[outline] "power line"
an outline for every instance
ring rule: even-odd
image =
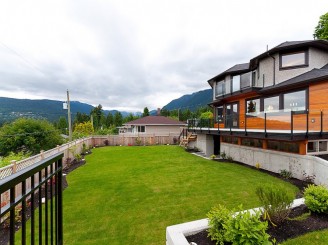
[[[0,39],[0,44],[15,55],[17,56],[27,64],[31,67],[30,68],[34,69],[34,70],[39,72],[43,75],[45,76],[47,75],[43,72],[34,64],[22,55],[12,48],[7,45],[2,41]]]

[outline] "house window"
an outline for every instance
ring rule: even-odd
[[[305,110],[306,108],[306,91],[304,90],[296,92],[288,93],[287,93],[283,95],[284,97],[284,107],[285,111],[294,111]]]
[[[280,62],[280,69],[290,69],[308,66],[308,51],[299,51],[297,52],[281,54],[280,54],[279,58]]]
[[[227,94],[231,93],[231,81],[229,78],[225,83],[225,94]]]
[[[252,78],[252,72],[250,72],[240,75],[240,80],[241,88],[243,89],[251,87],[252,83],[251,84]]]
[[[233,76],[232,81],[232,92],[235,92],[240,90],[240,75],[236,75],[238,76]]]
[[[221,82],[217,82],[215,88],[215,96],[222,96],[224,93],[224,81],[219,81]]]
[[[137,126],[139,134],[140,133],[144,133],[145,131],[145,126]]]
[[[241,145],[255,147],[261,148],[263,147],[263,143],[262,140],[249,138],[243,138],[241,142]]]
[[[251,115],[257,115],[260,111],[260,99],[250,99],[252,100],[247,100],[246,103],[246,111],[247,115],[253,116]]]
[[[218,123],[222,123],[223,121],[223,106],[219,106],[218,108],[217,106],[217,121]]]
[[[273,96],[275,97],[264,98],[264,112],[275,112],[279,111],[279,96]]]
[[[299,153],[299,147],[298,143],[287,142],[271,141],[268,140],[267,143],[267,149],[281,151],[295,153]]]

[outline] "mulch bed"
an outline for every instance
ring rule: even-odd
[[[275,238],[278,243],[280,243],[287,240],[304,234],[313,231],[320,230],[328,228],[328,214],[319,214],[311,213],[310,216],[303,220],[289,220],[299,216],[305,213],[308,213],[309,211],[305,205],[301,205],[301,206],[294,208],[291,212],[289,216],[290,219],[285,220],[280,226],[276,227],[269,225],[267,232],[271,237],[271,238]],[[216,245],[215,241],[211,241],[209,237],[207,237],[208,234],[206,230],[198,233],[187,237],[188,242],[193,242],[199,245]]]
[[[9,226],[8,228],[4,221],[3,223],[0,224],[0,245],[5,245],[9,244],[9,234],[10,236],[9,230]],[[63,169],[63,174],[68,174],[77,168],[85,164],[87,162],[84,160],[78,161],[74,160],[73,162]],[[39,193],[35,193],[34,196],[34,205],[35,209],[39,207]],[[28,220],[31,216],[31,205],[26,206],[26,220]],[[66,181],[66,176],[63,176],[62,181],[63,186],[63,190],[65,190],[68,186],[67,179]],[[21,227],[21,222],[16,220],[15,225],[15,230],[18,231]],[[51,196],[50,191],[51,186],[48,186],[48,197],[50,200]],[[41,197],[45,197],[45,190],[46,189],[42,188],[41,195]],[[55,192],[53,188],[53,196]]]
[[[286,220],[278,227],[273,227],[270,223],[267,232],[271,237],[271,238],[275,238],[278,243],[302,235],[311,231],[326,229],[328,228],[328,214],[321,214],[311,213],[310,216],[303,220],[290,220],[301,215],[310,212],[305,205],[301,205],[301,206],[294,208],[291,212],[289,216],[290,219]],[[286,179],[282,177],[279,173],[275,173],[265,170],[256,168],[237,161],[232,161],[222,159],[214,161],[234,163],[242,165],[249,168],[255,169],[259,171],[264,172],[273,176],[279,178],[296,186],[299,188],[299,192],[297,194],[297,198],[302,197],[304,189],[311,183],[293,178]],[[206,230],[198,233],[187,237],[188,242],[194,242],[199,245],[215,245],[216,243],[210,240],[207,236],[208,234]]]

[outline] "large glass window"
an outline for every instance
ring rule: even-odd
[[[264,98],[264,112],[274,112],[279,111],[279,96],[275,96],[275,97]]]
[[[260,111],[260,99],[254,99],[246,101],[246,113],[249,115],[255,115],[259,113]]]
[[[301,51],[299,52],[290,53],[282,54],[280,56],[280,68],[291,68],[308,65],[308,61],[307,55],[309,54],[305,51]]]
[[[237,76],[233,76],[232,81],[232,92],[235,92],[240,90],[240,77],[238,74]]]
[[[224,94],[224,81],[219,81],[221,82],[217,82],[215,88],[215,94],[216,96],[220,96]]]
[[[296,92],[284,94],[284,109],[287,111],[294,111],[305,110],[306,108],[306,91],[304,90]]]
[[[247,88],[251,86],[252,74],[252,72],[247,72],[249,73],[242,74],[240,77],[240,81],[241,87],[242,89]]]

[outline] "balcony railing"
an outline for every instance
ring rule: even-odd
[[[233,76],[233,78],[229,80],[223,81],[216,83],[215,88],[215,95],[216,97],[220,97],[226,95],[231,94],[238,91],[244,90],[250,88],[262,88],[263,86],[263,81],[261,84],[260,81],[255,78],[255,73],[253,72],[250,72],[236,76]]]
[[[1,205],[0,214],[0,220],[9,226],[8,231],[4,234],[8,234],[8,241],[10,245],[14,245],[16,240],[15,232],[22,232],[21,233],[21,240],[20,244],[51,244],[63,245],[62,190],[62,161],[63,153],[58,153],[54,155],[0,180],[0,201]],[[15,229],[18,221],[21,227],[19,231]],[[28,226],[27,224],[28,217],[30,221]]]
[[[226,115],[222,116],[216,120],[210,119],[194,119],[188,120],[188,129],[198,129],[203,130],[217,128],[218,131],[222,130],[225,131],[234,131],[245,132],[245,136],[249,132],[254,132],[267,134],[268,132],[273,133],[284,133],[290,134],[291,138],[297,133],[305,134],[306,137],[310,133],[316,133],[320,135],[328,131],[328,110],[311,110],[313,111],[305,110],[294,111],[286,110],[279,110],[270,112],[248,113],[244,114],[242,118],[238,118],[242,115],[232,114],[234,115]]]

